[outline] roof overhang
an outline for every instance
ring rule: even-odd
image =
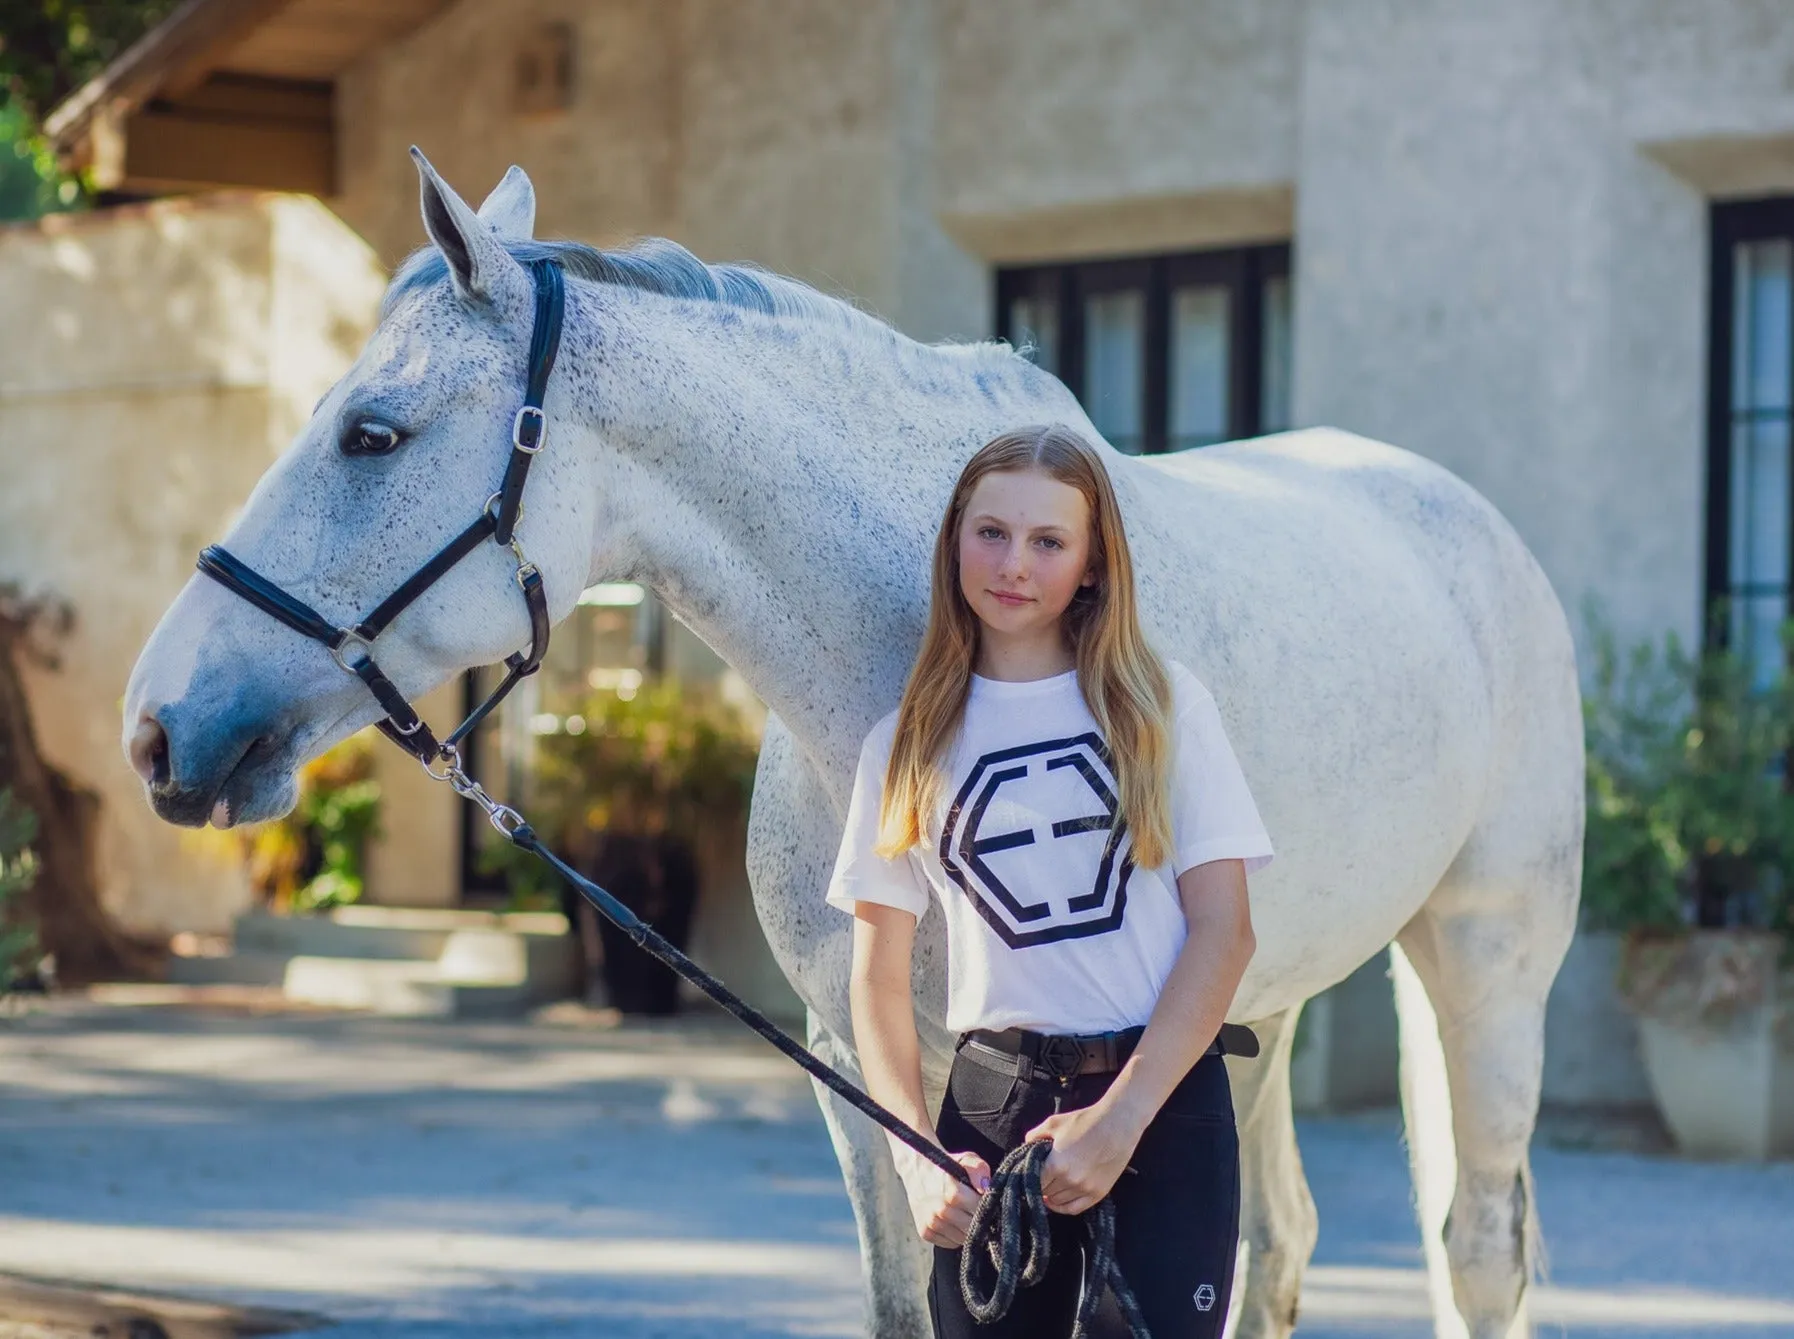
[[[358,59],[418,28],[444,6],[447,0],[189,0],[50,113],[44,129],[65,165],[89,169],[102,189],[152,193],[228,187],[292,190],[327,196],[336,190],[335,78]]]

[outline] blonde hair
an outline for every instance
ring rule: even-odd
[[[1166,785],[1170,760],[1172,695],[1169,674],[1139,627],[1131,554],[1110,479],[1100,456],[1084,438],[1062,424],[1019,428],[988,441],[966,464],[951,497],[934,546],[930,613],[922,644],[902,697],[882,797],[877,854],[890,859],[923,842],[926,819],[940,799],[945,754],[961,725],[982,627],[960,590],[959,531],[970,496],[982,478],[997,472],[1036,471],[1079,490],[1088,505],[1094,586],[1081,586],[1061,617],[1061,628],[1075,659],[1080,692],[1106,740],[1124,824],[1132,835],[1134,864],[1153,869],[1170,859],[1172,843]]]

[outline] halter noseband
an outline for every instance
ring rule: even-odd
[[[377,727],[436,775],[481,804],[500,831],[510,834],[502,815],[520,824],[514,812],[462,789],[461,781],[479,790],[461,771],[457,746],[509,693],[521,679],[537,671],[549,646],[550,623],[542,574],[526,557],[514,531],[522,512],[522,495],[531,462],[547,443],[547,421],[542,404],[558,350],[564,314],[564,285],[560,267],[550,259],[531,262],[536,301],[524,402],[513,420],[512,449],[499,490],[491,495],[480,515],[353,627],[341,628],[215,544],[202,550],[197,569],[299,633],[326,646],[339,666],[362,679],[386,714]],[[525,599],[531,627],[530,648],[504,658],[508,673],[496,690],[441,742],[375,662],[372,645],[393,619],[488,538],[510,549],[517,562],[515,579]],[[435,773],[433,763],[446,763],[445,773]]]

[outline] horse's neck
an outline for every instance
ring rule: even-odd
[[[724,307],[698,312],[643,298],[627,340],[608,330],[591,365],[603,421],[598,488],[602,501],[592,565],[593,579],[627,576],[647,585],[747,681],[829,776],[851,766],[867,724],[896,702],[925,621],[930,550],[951,483],[974,448],[1002,428],[1064,413],[1059,385],[1002,350],[928,348],[874,329],[753,316]]]

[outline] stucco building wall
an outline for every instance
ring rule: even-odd
[[[611,242],[638,233],[670,234],[709,258],[748,258],[847,294],[922,338],[989,334],[994,266],[1294,239],[1296,260],[1295,413],[1299,424],[1334,423],[1418,450],[1460,472],[1501,506],[1533,546],[1579,625],[1583,597],[1597,595],[1624,636],[1696,629],[1703,584],[1706,210],[1711,197],[1794,189],[1794,28],[1771,0],[1463,6],[1439,0],[1267,0],[1246,7],[1220,0],[873,0],[865,4],[527,0],[502,12],[467,0],[350,71],[339,93],[343,194],[333,205],[391,261],[420,239],[405,145],[420,142],[451,178],[476,196],[517,160],[540,186],[540,232]],[[507,56],[519,33],[550,20],[572,24],[578,50],[572,107],[547,118],[512,111]]]
[[[1353,3],[1312,9],[1307,27],[1297,224],[1296,417],[1378,435],[1442,461],[1492,497],[1530,542],[1581,629],[1581,600],[1595,594],[1624,637],[1697,632],[1704,583],[1707,205],[1737,131],[1794,130],[1786,82],[1794,32],[1754,4],[1565,7],[1523,0],[1474,12],[1442,4]],[[1727,190],[1794,190],[1794,159],[1747,182],[1734,167]]]
[[[930,10],[896,0],[840,5],[820,0],[792,0],[773,9],[713,0],[667,5],[645,1],[524,0],[501,8],[464,0],[406,40],[372,54],[344,76],[338,94],[341,194],[331,203],[390,265],[420,242],[416,188],[404,156],[413,142],[475,203],[513,161],[524,165],[540,185],[537,234],[612,243],[643,233],[673,237],[709,259],[750,259],[844,295],[924,335],[980,335],[985,317],[981,270],[949,244],[927,205],[930,182],[910,170],[925,161],[932,123]],[[548,117],[514,111],[509,56],[520,34],[556,21],[573,25],[576,73],[571,107]],[[918,272],[950,278],[944,285],[914,282]]]
[[[41,744],[50,761],[103,798],[97,857],[104,901],[129,924],[144,929],[221,929],[248,897],[239,860],[219,834],[176,831],[153,816],[120,749],[120,708],[130,666],[162,611],[191,575],[198,549],[220,535],[260,474],[308,418],[315,400],[343,371],[363,343],[385,278],[367,247],[314,200],[272,195],[226,195],[59,217],[0,231],[0,458],[8,462],[0,502],[0,578],[68,602],[76,615],[72,634],[58,645],[59,669],[27,668],[27,687]],[[406,769],[395,769],[388,848],[375,852],[373,874],[387,900],[448,900],[454,893],[453,813],[432,794],[414,798]]]

